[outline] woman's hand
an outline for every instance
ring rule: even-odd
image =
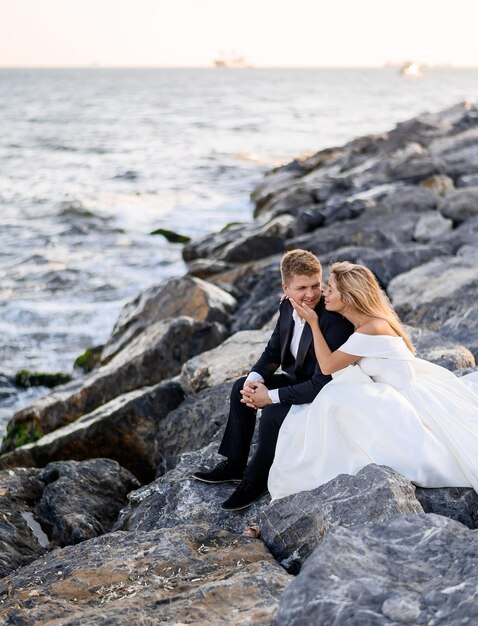
[[[311,327],[315,324],[318,324],[318,317],[316,312],[306,304],[300,304],[296,301],[291,298],[288,298],[295,310],[301,318],[308,322]]]

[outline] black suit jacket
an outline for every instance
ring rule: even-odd
[[[324,375],[321,371],[315,355],[312,332],[309,325],[305,324],[301,337],[296,360],[289,351],[294,328],[294,322],[292,316],[293,308],[288,300],[283,300],[280,306],[278,320],[270,339],[263,353],[251,370],[261,375],[265,381],[280,367],[291,377],[291,385],[279,388],[279,397],[282,404],[302,404],[312,402],[322,387],[331,380],[331,375]],[[326,311],[322,297],[315,309],[319,318],[319,326],[330,349],[334,351],[340,347],[353,332],[353,325],[341,315],[337,313]]]

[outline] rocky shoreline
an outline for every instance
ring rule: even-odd
[[[191,479],[192,470],[217,462],[217,444],[225,423],[231,382],[248,371],[272,330],[280,293],[279,259],[283,251],[301,246],[317,253],[325,266],[334,259],[366,263],[376,274],[412,334],[419,355],[461,374],[476,368],[478,346],[478,105],[463,103],[439,113],[421,115],[382,135],[362,137],[271,171],[252,194],[256,216],[252,223],[232,224],[197,241],[186,242],[182,251],[189,268],[186,275],[146,289],[124,308],[96,366],[83,377],[64,384],[11,417],[0,455],[0,618],[4,625],[188,624],[325,625],[473,624],[478,621],[478,496],[472,489],[418,489],[391,468],[369,465],[355,476],[341,475],[320,488],[275,501],[266,496],[244,512],[226,513],[218,507],[231,491],[231,485],[208,486]],[[262,528],[259,540],[241,534],[252,523]]]

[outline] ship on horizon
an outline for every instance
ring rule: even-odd
[[[226,68],[240,69],[251,68],[252,66],[246,59],[245,57],[234,52],[228,55],[221,52],[215,60],[214,58],[214,63],[215,67]]]

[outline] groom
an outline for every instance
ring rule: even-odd
[[[210,471],[200,471],[192,474],[197,480],[214,484],[228,482],[239,483],[235,491],[222,505],[222,509],[233,511],[243,509],[251,505],[267,491],[268,473],[273,461],[279,430],[292,404],[311,403],[324,385],[331,380],[330,376],[322,374],[315,356],[311,330],[308,324],[301,320],[289,302],[288,297],[315,309],[319,317],[320,328],[331,350],[335,350],[344,343],[353,331],[352,325],[339,314],[326,311],[321,296],[322,267],[318,258],[309,251],[297,249],[287,252],[281,260],[282,287],[286,298],[280,304],[278,321],[265,350],[247,377],[240,378],[232,388],[228,421],[218,452],[227,458]],[[248,458],[256,421],[256,409],[262,409],[257,448],[248,464]],[[283,373],[274,374],[280,366]]]

